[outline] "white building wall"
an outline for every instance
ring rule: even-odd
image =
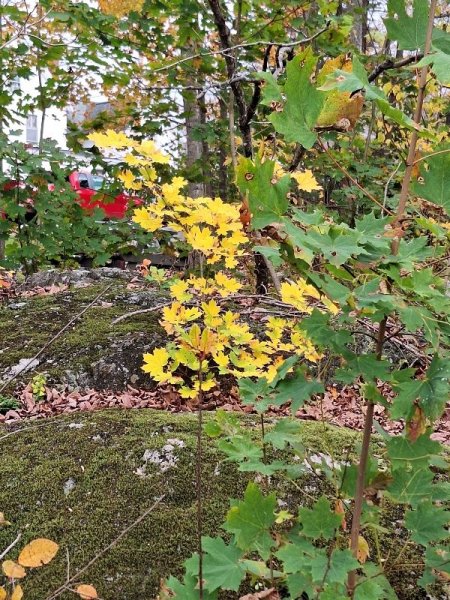
[[[39,142],[42,125],[42,111],[35,109],[26,115],[15,114],[17,107],[17,103],[9,108],[18,122],[10,124],[4,132],[10,135],[11,141],[19,141],[30,145],[30,147],[37,147]],[[45,110],[45,117],[43,123],[43,135],[44,139],[53,139],[61,149],[67,149],[66,137],[67,125],[66,110],[52,107]],[[27,96],[32,98],[36,98],[38,93],[38,78],[36,76],[26,80],[21,80],[14,83],[14,85],[19,85],[22,93],[22,97]]]

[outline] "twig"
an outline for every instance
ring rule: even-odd
[[[100,297],[104,295],[114,284],[110,284],[95,297],[94,300],[79,313],[75,316],[61,329],[28,361],[26,365],[16,372],[0,389],[0,393],[6,389],[10,384],[13,381],[21,374],[25,371],[33,369],[33,364],[60,336],[91,307],[98,301]]]
[[[371,193],[358,183],[358,182],[332,155],[329,150],[326,146],[321,138],[319,136],[319,142],[321,146],[326,153],[341,172],[349,178],[351,182],[359,188],[364,194],[367,197],[371,200],[386,212],[391,215],[395,214],[393,212],[385,208],[382,203],[377,200]]]
[[[19,533],[13,542],[1,553],[0,554],[0,560],[2,560],[8,553],[20,540],[22,536],[22,533]]]
[[[307,44],[313,41],[329,29],[329,24],[308,38],[306,38],[292,42],[284,43],[260,40],[253,42],[246,42],[226,47],[219,50],[211,51],[204,53],[200,53],[188,56],[156,69],[151,70],[150,73],[155,73],[167,70],[186,62],[195,59],[209,56],[222,55],[226,58],[230,51],[258,46],[274,46],[292,48],[303,44]]]
[[[406,57],[396,62],[393,61],[392,58],[388,59],[376,67],[371,72],[368,77],[368,81],[371,83],[377,79],[380,74],[387,70],[393,69],[397,69],[419,61],[425,54],[420,53],[416,53],[416,54]]]
[[[150,308],[142,309],[130,312],[120,316],[113,320],[111,324],[114,325],[128,318],[136,315],[143,314],[150,312],[154,312],[162,309],[166,307],[171,305],[172,302],[167,302],[155,306]]]
[[[46,598],[46,600],[53,600],[61,595],[66,589],[67,585],[76,580],[100,558],[112,548],[132,529],[142,522],[160,503],[164,499],[165,495],[162,495],[155,501],[153,505],[149,508],[132,523],[127,527],[107,546],[96,555],[82,568],[78,571],[53,593]]]

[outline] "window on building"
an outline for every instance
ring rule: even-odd
[[[27,117],[26,128],[26,143],[38,143],[38,129],[37,116],[32,114]]]
[[[21,89],[20,84],[20,79],[19,77],[15,77],[11,82],[10,85],[10,89],[12,92],[17,91],[18,91]]]

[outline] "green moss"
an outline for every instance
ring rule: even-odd
[[[47,373],[51,382],[59,382],[64,380],[64,373],[68,370],[75,373],[90,371],[91,365],[106,355],[109,348],[135,336],[139,337],[142,341],[164,339],[162,330],[158,323],[160,316],[158,312],[148,312],[112,325],[114,319],[141,307],[128,303],[132,291],[127,291],[123,282],[116,282],[101,298],[97,304],[90,308],[67,330],[54,342],[44,354],[38,369]],[[95,297],[110,284],[107,282],[96,285],[47,296],[38,296],[26,300],[26,306],[12,309],[5,305],[0,307],[0,372],[17,364],[23,358],[30,358],[38,351],[73,318],[92,302]],[[151,302],[158,304],[162,301],[160,291],[150,289]],[[25,382],[30,375],[24,374],[21,378]]]
[[[193,415],[175,415],[149,410],[80,413],[33,424],[1,440],[1,467],[0,508],[12,523],[12,527],[0,529],[0,548],[5,548],[21,529],[24,534],[22,544],[36,537],[47,537],[59,542],[61,550],[51,564],[30,573],[24,584],[27,600],[41,600],[65,581],[67,553],[70,558],[71,573],[75,573],[106,547],[159,497],[164,496],[153,512],[128,533],[84,574],[80,580],[94,584],[102,598],[128,600],[155,598],[162,577],[181,574],[183,560],[196,549],[195,451],[197,418]],[[214,443],[208,441],[204,446],[203,468],[204,534],[217,535],[228,509],[230,498],[240,498],[251,475],[239,473],[233,465],[224,462]],[[337,459],[353,455],[361,437],[356,433],[312,422],[302,423],[302,442],[312,451],[328,453]],[[311,503],[311,495],[318,496],[328,485],[323,479],[309,475],[298,481],[300,491],[284,480],[272,478],[271,485],[295,513],[299,505]],[[176,465],[163,473],[159,465],[147,461],[144,477],[138,474],[145,462],[143,458],[146,451],[160,451],[170,438],[181,440],[185,446],[174,450]],[[401,572],[392,574],[401,591],[418,578]],[[395,557],[399,539],[389,535],[382,538],[383,554],[390,548]],[[414,590],[400,594],[400,598],[417,599],[425,596]],[[408,551],[407,562],[418,562],[413,549]],[[244,421],[257,432],[257,423],[248,416]],[[395,511],[388,519],[402,518]],[[74,597],[67,593],[61,597],[68,600]],[[18,548],[10,555],[16,559]]]

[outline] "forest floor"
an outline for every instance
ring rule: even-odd
[[[167,300],[166,294],[134,272],[110,269],[64,271],[51,271],[39,273],[26,282],[4,290],[0,303],[0,387],[7,386],[0,396],[13,399],[10,409],[0,411],[0,423],[110,408],[138,409],[153,408],[174,412],[194,412],[197,408],[196,401],[182,399],[172,386],[156,386],[141,370],[142,354],[165,343],[165,333],[158,324],[160,308]],[[358,430],[363,428],[365,409],[358,384],[344,385],[333,382],[331,372],[324,396],[300,408],[295,414],[299,419],[321,421]],[[221,408],[247,414],[254,412],[253,407],[241,404],[235,381],[222,377],[217,388],[205,395],[204,408],[209,411]],[[266,305],[251,297],[235,300],[241,313],[247,313],[250,325],[256,328],[271,314]],[[389,421],[384,407],[376,406],[375,413],[377,427],[396,435],[402,431],[403,423]],[[443,443],[450,444],[450,406],[432,436]],[[420,356],[420,346],[411,344],[405,348],[391,348],[392,352],[403,353],[405,361],[415,362]],[[39,398],[32,391],[32,382],[37,373],[41,374],[44,388]],[[271,409],[272,416],[290,414],[288,405]],[[392,391],[386,386],[380,389],[386,398],[392,397]],[[72,320],[70,326],[51,343],[52,338]]]
[[[26,597],[30,600],[42,600],[93,559],[95,563],[76,581],[93,584],[103,599],[135,600],[157,598],[162,577],[182,574],[182,562],[196,547],[195,524],[196,503],[194,475],[197,418],[195,401],[184,401],[171,386],[157,387],[141,370],[142,354],[166,343],[166,335],[159,325],[159,309],[167,300],[167,295],[134,273],[110,269],[92,271],[42,272],[27,282],[3,290],[0,302],[0,389],[0,399],[13,404],[0,412],[0,441],[2,476],[0,507],[12,526],[0,529],[0,548],[5,548],[20,530],[23,544],[35,537],[47,537],[58,542],[61,548],[55,561],[26,578]],[[357,386],[337,386],[330,377],[324,397],[301,408],[295,415],[300,419],[302,444],[321,461],[356,460],[365,408]],[[231,498],[240,498],[252,474],[239,472],[213,444],[205,443],[203,462],[205,535],[219,535]],[[379,539],[382,553],[391,558],[387,575],[401,600],[423,600],[430,597],[415,585],[419,573],[408,565],[421,562],[421,548],[407,543],[398,562],[398,545],[407,539],[402,510],[386,503],[383,522],[388,532]],[[295,484],[274,477],[271,482],[281,505],[294,512],[327,491],[328,484],[319,469],[305,472]],[[216,408],[235,411],[256,437],[259,433],[259,421],[251,406],[241,405],[235,381],[225,377],[205,396],[206,421],[213,419]],[[243,297],[238,305],[256,331],[268,314],[268,304]],[[389,422],[383,409],[377,410],[377,429],[399,434],[404,424]],[[384,446],[381,436],[374,435],[370,455],[382,461]],[[450,424],[443,418],[435,435],[445,443],[450,443]],[[278,416],[290,413],[288,405],[270,411],[265,423],[269,430]],[[41,398],[32,391],[38,375],[43,385]],[[440,600],[448,597],[444,588],[437,587],[433,598]],[[405,360],[414,360],[414,348],[404,348]],[[125,531],[126,535],[107,552],[102,552]],[[148,508],[151,513],[137,525],[133,525]],[[231,600],[240,596],[227,592],[222,600]],[[59,598],[70,600],[74,595],[64,591]]]

